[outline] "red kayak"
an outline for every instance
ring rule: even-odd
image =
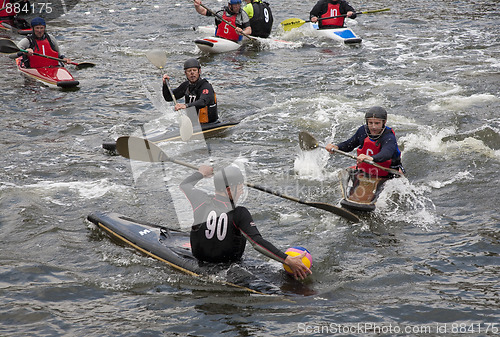
[[[35,79],[49,86],[49,87],[70,88],[78,86],[79,82],[75,80],[68,70],[62,66],[55,66],[36,68],[25,68],[22,63],[22,57],[18,57],[20,58],[16,58],[16,62],[18,69],[22,73],[27,76]]]
[[[27,35],[32,33],[33,32],[31,27],[26,23],[26,24],[22,26],[26,28],[21,28],[17,26],[15,20],[13,19],[4,19],[0,20],[0,31],[11,32],[17,33],[21,35]]]

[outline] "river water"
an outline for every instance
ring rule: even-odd
[[[364,42],[357,48],[315,38],[304,28],[285,33],[278,30],[280,21],[292,17],[307,19],[314,2],[281,1],[272,3],[275,17],[274,37],[295,43],[268,43],[221,55],[201,55],[192,42],[203,35],[192,28],[213,22],[196,14],[189,1],[155,2],[126,0],[118,2],[96,1],[78,3],[68,14],[48,23],[65,53],[76,62],[91,61],[98,66],[83,70],[70,69],[81,85],[78,91],[48,89],[19,75],[11,59],[0,58],[1,117],[0,236],[0,336],[169,336],[400,335],[498,335],[500,326],[499,303],[500,219],[497,212],[500,162],[500,34],[498,1],[398,1],[351,3],[358,11],[390,7],[390,12],[360,16],[349,24]],[[187,276],[114,241],[85,220],[92,211],[110,211],[184,230],[189,227],[190,211],[175,186],[191,171],[168,163],[164,171],[148,164],[133,163],[103,151],[100,143],[125,135],[176,127],[177,116],[159,94],[160,71],[145,58],[146,50],[163,48],[169,57],[165,69],[175,85],[183,80],[182,63],[188,57],[200,58],[203,75],[211,81],[217,93],[221,118],[242,122],[224,137],[197,142],[161,144],[165,151],[195,164],[210,163],[217,167],[235,160],[244,165],[247,180],[292,196],[334,204],[340,202],[338,171],[354,163],[348,157],[330,156],[320,150],[302,153],[298,146],[298,132],[306,130],[325,143],[346,140],[361,124],[365,109],[376,104],[386,107],[400,144],[408,177],[388,182],[375,211],[354,225],[332,214],[250,189],[244,199],[265,238],[282,248],[299,245],[309,248],[313,257],[313,275],[305,282],[306,292],[284,289],[285,295],[262,297]],[[287,282],[279,264],[265,259],[248,245],[246,256],[257,260]],[[215,10],[223,3],[212,1],[205,4]]]

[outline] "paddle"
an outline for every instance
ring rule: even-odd
[[[15,53],[20,51],[26,53],[27,51],[28,50],[20,49],[15,43],[15,42],[9,39],[4,38],[0,38],[0,53],[9,54]],[[57,58],[37,53],[33,53],[33,56],[34,55],[63,62],[69,63],[76,66],[77,69],[82,69],[92,67],[96,66],[95,65],[95,64],[88,62],[77,63],[73,62],[67,62],[62,59]]]
[[[304,20],[296,18],[291,18],[285,20],[281,22],[281,26],[283,27],[284,31],[289,31],[295,28],[299,28],[300,27],[304,24],[308,22],[312,22],[309,20]],[[357,15],[363,14],[376,13],[390,10],[390,8],[383,8],[385,9],[373,10],[359,12],[354,13]],[[318,21],[342,17],[346,17],[348,15],[346,14],[342,14],[344,15],[340,15],[322,18],[318,18]]]
[[[118,153],[123,157],[134,160],[154,163],[167,161],[187,167],[195,170],[199,170],[197,166],[171,158],[167,155],[156,145],[146,139],[130,136],[125,136],[117,138],[116,146]],[[306,201],[293,197],[285,195],[271,189],[250,183],[245,183],[246,186],[293,201],[309,206],[327,211],[343,217],[353,222],[359,222],[360,220],[356,215],[345,209],[332,205],[324,203]]]
[[[191,121],[189,117],[179,111],[179,130],[182,141],[187,141],[192,137],[193,133],[193,126]],[[163,69],[167,62],[167,56],[165,51],[159,50],[153,50],[146,52],[146,56],[151,63],[160,69],[163,78]],[[175,105],[178,103],[171,89],[168,79],[165,79],[165,82],[171,96]]]
[[[210,9],[204,5],[200,3],[201,6],[214,16],[218,18],[220,20],[224,22],[234,29],[236,30],[237,27],[230,22],[225,19],[221,16]],[[251,40],[257,40],[257,38],[249,36],[249,35],[243,32],[240,34]]]
[[[302,150],[310,150],[318,148],[318,147],[325,148],[325,145],[320,145],[316,139],[309,133],[304,131],[299,133],[299,145]],[[386,171],[399,176],[403,176],[403,174],[397,170],[392,169],[384,167],[370,160],[365,159],[363,161],[369,164]],[[350,154],[334,148],[331,149],[335,152],[354,159],[357,159],[357,156]]]

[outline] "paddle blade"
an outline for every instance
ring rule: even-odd
[[[317,202],[311,202],[307,201],[303,203],[305,204],[319,209],[321,209],[340,216],[346,219],[355,223],[356,223],[360,222],[360,218],[358,216],[351,212],[343,208],[339,207],[329,204]]]
[[[84,62],[80,63],[75,63],[76,69],[82,69],[94,67],[96,65],[93,63],[87,62]]]
[[[15,53],[20,51],[20,50],[17,46],[12,40],[4,38],[0,38],[0,53],[9,54]]]
[[[179,129],[181,138],[183,141],[187,141],[192,137],[193,133],[193,126],[189,117],[183,114],[179,116]]]
[[[167,62],[167,55],[165,51],[161,50],[153,50],[146,52],[146,56],[150,62],[158,68],[163,69]]]
[[[137,137],[129,136],[118,137],[116,144],[116,148],[119,154],[124,157],[129,159],[146,162],[159,162],[166,161],[166,156],[162,150],[157,146],[153,143],[145,139]]]
[[[315,149],[319,147],[318,141],[309,133],[304,131],[303,131],[299,133],[299,145],[302,150],[310,150]]]
[[[289,31],[295,28],[298,28],[302,26],[306,21],[296,18],[291,18],[281,22],[281,26],[283,27],[284,31]]]

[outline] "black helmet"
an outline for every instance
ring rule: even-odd
[[[184,64],[184,70],[188,69],[189,68],[196,68],[201,69],[201,66],[198,60],[194,58],[189,58],[191,59],[186,60]]]
[[[387,112],[383,107],[377,106],[372,106],[365,114],[365,119],[372,118],[377,118],[385,121],[386,119],[387,121]]]
[[[234,166],[228,166],[214,174],[214,185],[216,191],[225,191],[227,187],[238,185],[244,183],[244,177],[241,171],[238,167]]]

